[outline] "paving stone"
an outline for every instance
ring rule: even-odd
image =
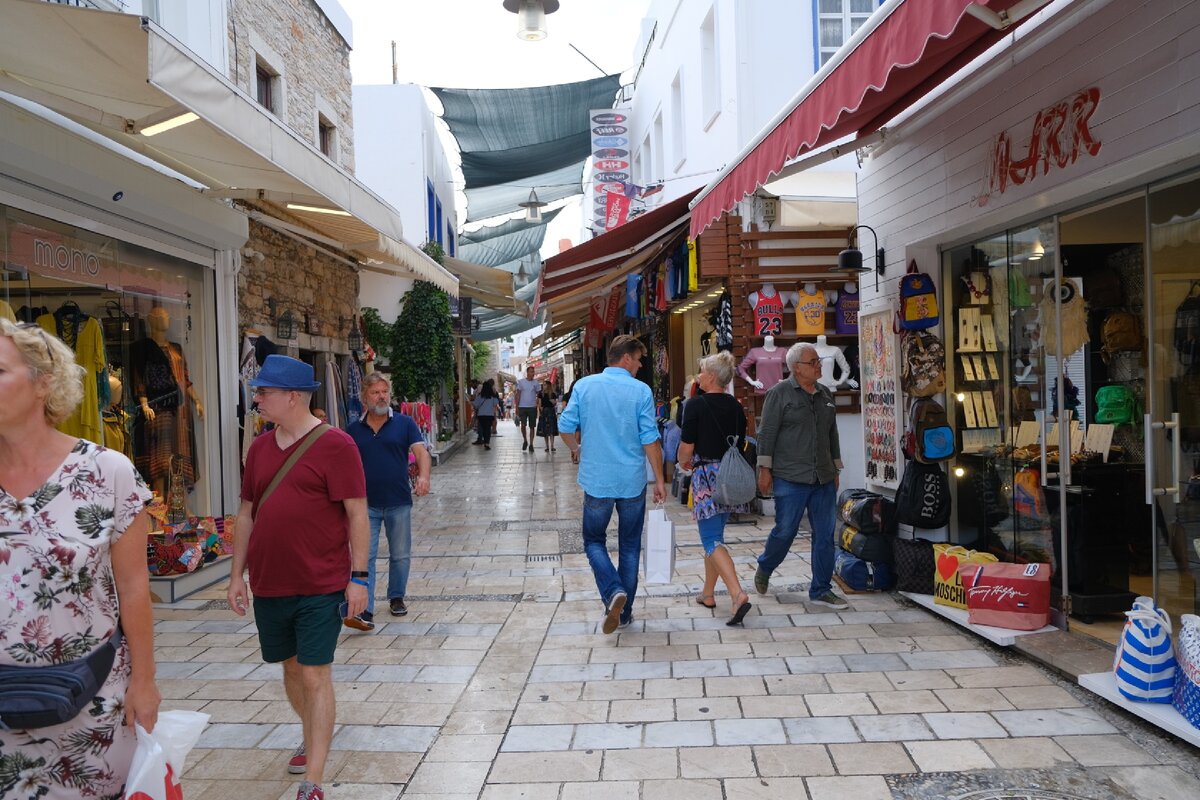
[[[412,682],[421,670],[419,666],[405,665],[370,665],[360,673],[359,678],[366,681],[385,683],[405,683]]]
[[[897,743],[862,743],[829,744],[830,755],[839,774],[850,775],[901,773],[914,771],[914,766],[903,746]]]
[[[991,768],[995,765],[978,743],[971,741],[915,741],[904,743],[909,754],[920,770],[925,772],[944,771],[960,771]]]
[[[630,780],[634,781],[650,779],[673,779],[679,776],[678,757],[678,750],[671,748],[650,748],[646,749],[620,750],[605,752],[603,761],[602,778],[605,782]]]
[[[713,733],[711,723],[704,721],[678,721],[674,722],[649,723],[644,726],[644,747],[708,747],[714,744]]]
[[[805,779],[810,800],[846,800],[851,797],[855,800],[893,800],[893,796],[884,778],[879,775],[865,776],[833,777],[817,777]]]
[[[848,667],[841,657],[835,656],[803,656],[799,657],[789,657],[784,660],[792,674],[811,673],[823,674],[849,671]]]
[[[826,747],[819,745],[760,745],[752,748],[759,775],[765,777],[802,776],[829,775],[836,774]]]
[[[574,742],[571,749],[580,750],[598,749],[605,750],[637,748],[641,746],[643,726],[635,723],[609,723],[605,724],[584,724],[576,726]]]
[[[488,776],[488,783],[531,783],[593,781],[599,780],[602,752],[567,751],[565,752],[511,753],[501,752],[497,757]]]
[[[1179,767],[1171,765],[1161,766],[1133,766],[1109,768],[1104,771],[1113,781],[1141,800],[1177,800],[1200,797],[1200,780],[1182,771]]]
[[[986,751],[999,768],[1028,768],[1053,767],[1062,764],[1074,763],[1072,757],[1054,740],[1047,737],[1024,737],[1009,739],[986,739],[979,742],[980,746]]]
[[[382,752],[425,752],[438,734],[438,728],[430,726],[364,726],[348,725],[343,727],[335,734],[332,747],[339,750]]]
[[[985,713],[961,712],[963,713],[932,713],[921,715],[939,739],[1005,738],[1010,734],[991,716]],[[1022,733],[1037,730],[1033,728],[1026,728]]]
[[[677,780],[648,780],[643,783],[643,797],[658,800],[723,800],[721,782],[717,780],[681,779]]]
[[[680,769],[682,778],[719,778],[750,777],[757,774],[750,747],[739,747],[719,746],[702,748],[684,748],[679,751]]]
[[[868,695],[864,693],[832,693],[812,696],[805,698],[813,717],[830,716],[843,716],[869,714],[877,713],[876,709],[870,701]]]
[[[779,719],[719,719],[713,722],[717,745],[725,746],[734,745],[760,745],[783,744],[787,741],[785,731]]]
[[[880,715],[854,716],[852,720],[859,731],[862,739],[869,742],[922,740],[935,738],[932,732],[918,714],[878,714]]]
[[[789,742],[793,744],[812,744],[860,741],[860,737],[848,717],[829,717],[827,718],[791,718],[782,720]]]
[[[252,748],[257,746],[276,726],[271,724],[260,724],[216,723],[207,726],[197,743],[197,747],[206,748],[223,747],[221,748]]]
[[[610,781],[606,779],[603,783],[562,783],[560,800],[640,800],[640,788],[638,783],[634,781]]]
[[[1056,736],[1117,733],[1117,729],[1107,722],[1094,709],[1078,708],[1046,709],[1022,711],[998,711],[993,713],[993,717],[1010,732],[1011,736],[1035,731],[1041,735]]]
[[[1123,735],[1065,735],[1055,737],[1050,743],[1060,747],[1079,763],[1086,767],[1107,766],[1132,766],[1158,763],[1156,759],[1148,752]]]

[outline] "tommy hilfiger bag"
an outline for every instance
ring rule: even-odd
[[[122,637],[119,624],[110,639],[85,658],[60,664],[30,666],[0,665],[0,729],[29,730],[54,726],[71,721],[92,701],[109,676]]]

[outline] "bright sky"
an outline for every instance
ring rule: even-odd
[[[432,87],[478,88],[513,88],[575,82],[632,69],[635,50],[650,0],[562,0],[559,10],[547,17],[547,39],[527,43],[516,38],[517,16],[503,9],[501,0],[339,0],[353,21],[352,77],[355,84],[392,83],[391,41],[397,44],[398,81]],[[548,228],[543,255],[556,253],[559,238],[579,239],[581,198],[576,197]],[[571,48],[573,44],[599,66],[599,70]],[[457,202],[465,202],[460,191]],[[466,218],[460,205],[460,219]]]

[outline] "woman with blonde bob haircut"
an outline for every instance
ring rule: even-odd
[[[39,327],[0,320],[0,573],[0,666],[35,667],[82,661],[111,643],[118,645],[112,667],[95,696],[74,719],[32,730],[0,730],[0,764],[12,767],[0,771],[0,797],[76,798],[82,778],[94,796],[121,796],[136,743],[135,722],[152,731],[161,699],[155,683],[152,615],[146,557],[149,491],[129,460],[120,453],[57,431],[54,427],[74,412],[83,397],[82,370],[69,347]]]
[[[730,513],[748,511],[748,505],[730,507],[717,504],[713,497],[721,460],[732,443],[740,449],[744,444],[747,422],[742,406],[727,390],[734,377],[735,360],[729,352],[720,352],[699,360],[698,391],[696,396],[686,401],[683,412],[681,443],[678,452],[678,466],[685,471],[692,470],[693,517],[697,522],[705,555],[705,581],[697,602],[708,608],[715,608],[715,585],[719,575],[730,595],[732,616],[727,625],[740,625],[751,608],[748,596],[742,589],[732,559],[723,542],[723,532]]]

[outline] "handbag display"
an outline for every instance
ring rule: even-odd
[[[674,526],[663,507],[649,509],[645,530],[645,542],[643,548],[643,558],[644,580],[645,584],[671,584],[675,563],[675,549]]]
[[[908,539],[896,538],[892,540],[893,560],[897,583],[896,587],[898,591],[932,595],[935,589],[934,576],[936,565],[933,543],[923,539]]]
[[[918,528],[941,528],[948,524],[952,507],[949,480],[938,464],[925,464],[915,460],[908,460],[896,496],[896,518],[898,522]]]
[[[1158,608],[1150,597],[1140,596],[1135,599],[1130,611],[1126,612],[1126,620],[1114,658],[1113,668],[1118,689],[1122,695],[1132,700],[1156,703],[1170,703],[1173,697],[1177,664],[1171,638],[1170,616],[1164,609]]]
[[[1200,728],[1200,616],[1189,614],[1183,614],[1180,619],[1180,623],[1176,646],[1178,660],[1175,678],[1175,685],[1172,703],[1173,707],[1193,726]]]
[[[979,563],[968,563],[959,565],[958,572],[965,594],[969,623],[1018,630],[1036,630],[1049,624],[1050,583],[1051,571],[1049,564]]]
[[[0,666],[0,726],[12,730],[30,730],[54,726],[71,721],[92,701],[109,676],[122,638],[122,632],[119,623],[111,637],[96,650],[82,659],[61,664],[30,666]]]
[[[993,564],[998,562],[998,558],[991,554],[972,550],[948,543],[937,543],[933,545],[935,556],[934,585],[934,596],[936,604],[967,610],[966,595],[958,568],[965,564]]]
[[[946,366],[945,349],[940,339],[930,331],[906,331],[902,337],[900,346],[901,362],[901,385],[904,392],[913,397],[928,397],[944,392],[946,388],[945,370]]]
[[[844,550],[838,549],[835,554],[835,562],[834,571],[848,587],[857,591],[889,591],[895,583],[895,574],[887,563],[866,561]]]
[[[937,326],[939,319],[939,312],[935,284],[929,275],[920,272],[914,259],[909,263],[906,275],[901,279],[899,307],[897,311],[897,323],[901,330],[921,330]]]

